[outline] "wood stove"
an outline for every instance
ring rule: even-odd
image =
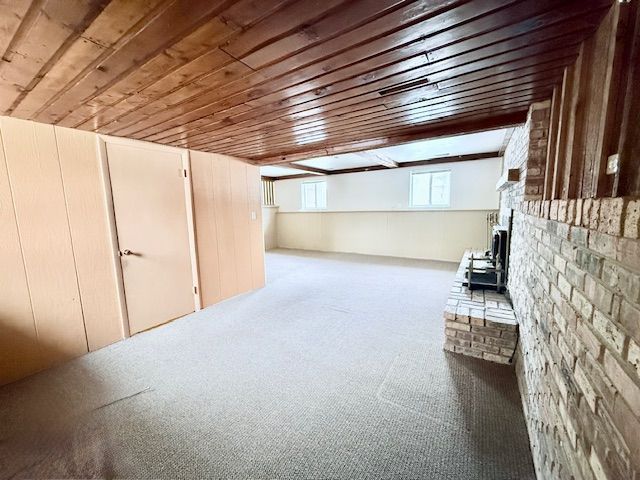
[[[506,289],[509,248],[509,228],[497,225],[493,227],[493,233],[489,249],[482,255],[471,255],[467,269],[465,273],[465,279],[464,286],[468,286],[469,290],[484,289],[494,290],[500,293]]]

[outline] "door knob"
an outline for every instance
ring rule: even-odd
[[[126,249],[120,252],[120,256],[127,256],[132,254],[132,252],[128,249]]]

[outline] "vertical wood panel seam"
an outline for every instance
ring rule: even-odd
[[[4,140],[2,140],[5,166],[7,173],[7,178],[14,216],[14,220],[17,234],[18,243],[20,250],[23,268],[29,299],[30,308],[36,337],[37,348],[40,358],[40,363],[42,366],[43,360],[40,339],[32,297],[31,289],[22,242],[15,199],[14,190],[11,177],[9,170],[9,165],[6,147]]]
[[[235,281],[234,296],[240,293],[239,283],[240,275],[238,275],[239,260],[238,251],[238,247],[236,237],[236,224],[235,213],[236,205],[234,195],[234,190],[232,180],[233,176],[232,171],[232,160],[227,160],[228,166],[228,179],[231,210],[231,229],[233,240],[234,258],[235,262],[234,266],[235,276],[236,277]]]
[[[213,162],[214,158],[211,158],[209,164],[209,170],[211,182],[211,187],[212,196],[211,201],[213,206],[214,216],[214,227],[216,239],[216,251],[218,258],[218,266],[217,270],[218,282],[218,287],[219,291],[218,300],[219,301],[223,298],[222,290],[222,280],[220,264],[220,244],[221,244],[219,235],[217,217],[219,212],[216,211],[216,200],[215,202],[216,194],[214,173]]]
[[[254,287],[255,273],[253,253],[253,228],[252,221],[253,223],[252,208],[252,204],[250,198],[250,192],[252,191],[249,186],[249,166],[244,164],[245,174],[245,189],[247,193],[247,208],[245,212],[245,216],[247,219],[248,225],[249,239],[250,243],[249,254],[251,274],[251,288],[253,291]],[[256,219],[257,217],[257,211],[256,213]]]
[[[185,198],[185,207],[187,220],[187,224],[191,263],[194,301],[195,311],[202,310],[202,294],[200,282],[200,275],[198,261],[198,254],[197,237],[193,192],[191,161],[189,150],[185,150],[181,155],[183,167],[186,172],[183,185]]]
[[[115,220],[115,213],[108,161],[108,155],[106,145],[106,141],[98,135],[96,135],[96,148],[98,157],[100,164],[100,173],[102,182],[105,204],[103,205],[107,214],[108,220],[108,226],[111,243],[112,255],[111,263],[116,281],[116,286],[121,318],[121,332],[124,338],[130,337],[130,330],[123,275],[121,262],[118,254],[119,246],[117,227]]]
[[[595,197],[614,196],[614,180],[606,174],[607,158],[611,152],[613,129],[621,127],[619,112],[619,96],[623,94],[624,88],[618,88],[624,85],[624,67],[623,67],[625,51],[627,47],[625,39],[620,37],[620,31],[624,32],[628,27],[626,14],[629,14],[627,9],[622,10],[619,2],[611,11],[612,16],[609,34],[607,38],[608,45],[606,50],[607,62],[605,73],[600,123],[599,127],[600,133],[597,140],[595,153],[597,166],[592,173],[593,193]]]
[[[73,236],[70,225],[69,211],[67,194],[60,159],[60,151],[56,129],[52,127],[56,148],[56,156],[62,189],[64,199],[67,228],[69,234],[70,244],[73,261],[73,266],[75,275],[76,285],[82,318],[82,321],[87,352],[90,351],[85,317],[85,313],[78,275],[77,262]]]

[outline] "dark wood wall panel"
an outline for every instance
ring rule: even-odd
[[[637,93],[638,85],[640,85],[640,10],[636,4],[635,16],[630,15],[629,30],[633,32],[633,40],[629,46],[627,54],[628,74],[625,86],[621,90],[624,96],[619,98],[622,105],[621,134],[618,139],[617,148],[621,155],[621,169],[617,190],[620,195],[640,196],[640,169],[638,165],[638,159],[640,159],[640,135],[638,131],[640,124],[640,97]]]
[[[271,163],[333,148],[356,149],[367,142],[387,145],[401,138],[415,138],[438,131],[456,131],[455,122],[464,130],[475,115],[482,121],[515,118],[527,109],[526,102],[550,97],[554,87],[561,86],[564,68],[574,62],[580,51],[580,44],[595,32],[613,0],[525,1],[519,0],[131,0],[0,0],[0,113],[37,121],[200,150],[245,156],[259,163]]]
[[[564,69],[563,81],[556,90],[550,130],[553,134],[547,161],[545,199],[560,199],[636,195],[640,193],[640,171],[638,163],[637,149],[634,144],[639,136],[638,97],[636,93],[638,81],[640,18],[637,4],[616,4],[607,13],[593,35],[585,39],[581,44],[575,61]],[[619,154],[620,172],[607,174],[607,161],[610,156]]]

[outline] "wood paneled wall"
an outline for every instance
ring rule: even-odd
[[[123,338],[124,333],[120,301],[117,292],[116,258],[112,243],[109,216],[111,206],[107,204],[103,174],[97,152],[95,135],[77,130],[55,127],[62,176],[69,218],[69,225],[72,238],[78,284],[80,294],[89,350],[95,350]]]
[[[4,144],[0,135],[0,200],[0,264],[2,268],[0,279],[0,384],[7,383],[40,368],[42,363],[39,350],[35,323],[32,310],[20,242],[4,150]]]
[[[574,63],[565,69],[562,86],[555,89],[552,102],[550,137],[546,171],[544,199],[561,199],[599,197],[623,195],[640,195],[640,170],[638,166],[638,139],[640,135],[640,97],[636,92],[640,78],[640,11],[636,2],[628,3],[616,2],[609,11],[594,34],[581,44],[578,57]],[[620,171],[618,175],[606,175],[606,168],[608,156],[619,153]]]
[[[4,117],[0,121],[0,132],[3,146],[0,170],[0,229],[3,233],[2,266],[0,297],[0,384],[5,383],[106,345],[123,338],[122,321],[117,295],[103,180],[93,134],[74,130]]]
[[[98,152],[97,134],[0,116],[0,385],[10,382],[124,338],[126,332],[118,288],[118,265],[113,240],[112,209],[102,160]],[[264,285],[264,264],[260,198],[260,180],[258,168],[231,157],[191,151],[195,225],[203,306]]]
[[[201,152],[191,151],[191,163],[196,231],[196,241],[198,248],[201,296],[203,307],[213,304],[234,295],[264,286],[264,247],[262,234],[259,168],[228,156]]]

